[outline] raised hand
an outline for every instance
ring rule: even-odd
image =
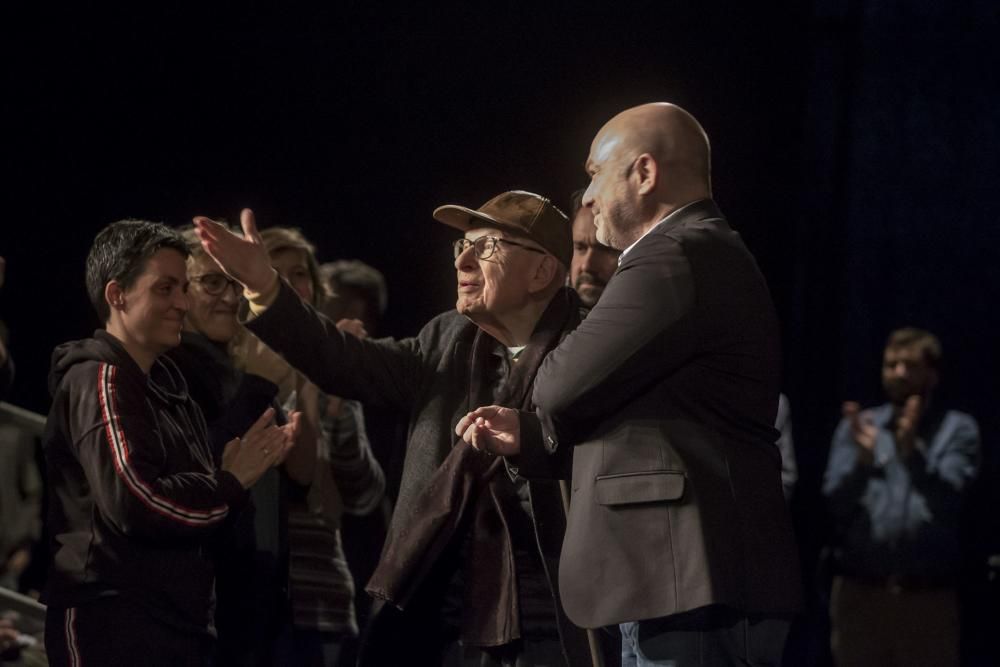
[[[455,433],[460,436],[475,449],[503,456],[517,455],[520,451],[520,432],[519,413],[515,410],[499,406],[485,406],[468,413],[456,424]]]
[[[869,463],[873,460],[874,450],[879,428],[866,418],[862,418],[859,403],[852,401],[843,402],[842,411],[843,417],[849,420],[852,437],[862,453],[863,460]]]
[[[915,449],[919,421],[923,410],[923,401],[919,395],[911,395],[906,400],[897,417],[895,431],[895,436],[899,454],[905,458]]]
[[[278,278],[276,271],[271,266],[269,258],[256,226],[253,212],[249,209],[242,209],[241,214],[242,238],[228,230],[225,226],[204,216],[196,216],[193,220],[197,230],[197,234],[205,250],[220,266],[228,274],[238,281],[247,289],[253,292],[264,293],[273,287]]]
[[[288,414],[288,422],[278,429],[283,432],[285,438],[280,455],[275,465],[279,465],[285,461],[292,448],[295,446],[299,434],[302,429],[302,411],[293,411]]]

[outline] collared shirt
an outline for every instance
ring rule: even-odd
[[[932,412],[921,419],[915,451],[905,458],[899,457],[893,432],[894,414],[893,405],[886,404],[862,413],[879,429],[870,465],[859,454],[860,446],[853,441],[849,420],[842,420],[834,436],[822,489],[837,525],[840,567],[848,574],[859,576],[909,575],[944,578],[957,574],[960,563],[958,529],[962,495],[977,472],[979,461],[979,434],[975,419],[958,411]]]
[[[620,267],[626,256],[645,236],[651,233],[655,230],[669,222],[687,208],[703,200],[696,200],[698,201],[688,203],[673,211],[650,228],[644,233],[634,242],[622,251],[618,259],[618,266]]]

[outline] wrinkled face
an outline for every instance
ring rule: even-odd
[[[927,362],[920,347],[911,346],[909,347],[890,347],[885,350],[884,355],[882,374],[883,386],[891,402],[897,405],[902,405],[909,396],[917,395],[924,396],[937,383],[937,372]]]
[[[574,219],[572,231],[573,245],[573,253],[570,270],[571,282],[585,306],[592,307],[596,304],[605,287],[617,268],[617,261],[621,252],[598,242],[596,235],[597,231],[593,221],[593,214],[585,207],[581,207]]]
[[[456,310],[478,323],[500,319],[525,307],[530,301],[529,283],[544,255],[519,246],[501,242],[496,244],[493,254],[485,259],[478,259],[472,246],[467,247],[455,260],[458,284]],[[464,237],[471,242],[483,236],[492,236],[502,239],[509,239],[523,245],[542,250],[533,241],[520,237],[515,237],[495,228],[478,228],[467,231]]]
[[[270,254],[271,263],[280,276],[286,280],[303,300],[310,304],[314,304],[315,291],[309,271],[306,251],[295,248],[281,248]]]
[[[196,257],[189,258],[187,263],[188,277],[191,283],[188,293],[190,305],[187,315],[185,328],[203,335],[213,341],[224,343],[232,339],[238,330],[238,313],[240,298],[238,285],[230,281],[215,261],[207,253]]]
[[[625,154],[627,149],[616,132],[603,129],[594,140],[586,165],[587,172],[591,179],[582,199],[583,205],[591,210],[597,230],[595,238],[603,244],[622,251],[635,240],[637,230],[640,224],[636,196],[628,180],[631,169],[630,157]]]
[[[180,344],[180,336],[188,306],[188,284],[185,258],[176,250],[171,248],[161,248],[148,259],[143,271],[131,286],[122,293],[121,322],[130,339],[152,354],[157,355]]]

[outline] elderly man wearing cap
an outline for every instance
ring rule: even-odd
[[[434,210],[434,218],[464,232],[454,245],[457,292],[456,309],[433,318],[414,339],[364,340],[340,331],[301,301],[270,267],[250,211],[243,211],[244,240],[205,218],[194,218],[205,249],[245,287],[255,317],[248,326],[328,393],[403,410],[410,418],[406,457],[398,501],[380,563],[366,590],[385,602],[374,614],[360,664],[528,665],[591,664],[586,635],[565,620],[556,590],[558,554],[566,524],[559,487],[553,482],[527,482],[500,459],[474,449],[454,436],[453,425],[472,407],[493,403],[529,410],[534,376],[545,355],[580,321],[580,300],[565,285],[571,253],[571,227],[565,215],[543,197],[517,190],[496,196],[477,210],[447,205]]]
[[[599,241],[622,251],[618,269],[585,321],[546,358],[534,385],[535,414],[491,406],[473,411],[456,428],[475,446],[514,458],[523,476],[542,475],[572,459],[572,501],[561,561],[560,594],[570,618],[585,628],[620,624],[624,665],[685,667],[780,664],[791,617],[801,604],[797,553],[780,477],[781,461],[773,426],[778,404],[780,369],[779,328],[767,285],[752,255],[712,201],[709,140],[698,120],[676,105],[659,103],[631,108],[614,117],[595,136],[586,164],[591,181],[581,200],[593,213]]]

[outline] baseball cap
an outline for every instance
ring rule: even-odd
[[[434,210],[433,217],[438,221],[463,231],[482,226],[493,227],[533,240],[568,268],[572,254],[572,235],[570,222],[565,214],[548,199],[527,191],[513,190],[495,196],[476,210],[457,205],[443,205]]]

